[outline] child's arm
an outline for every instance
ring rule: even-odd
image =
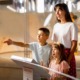
[[[9,39],[6,41],[3,42],[6,43],[9,45],[14,45],[22,47],[27,47],[28,49],[29,45],[30,44],[24,44],[23,42],[19,42],[13,41],[10,39]]]
[[[61,68],[62,68],[61,72],[65,74],[68,74],[70,66],[69,65],[66,61],[63,61],[61,65],[62,65]],[[67,77],[62,75],[59,77],[63,78]]]

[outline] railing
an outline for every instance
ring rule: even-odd
[[[37,64],[31,63],[33,65],[46,69],[52,71],[61,75],[65,76],[74,80],[80,80],[80,79],[74,77],[67,74],[62,73],[57,71],[53,69],[48,68]],[[25,54],[24,53],[24,51],[12,51],[4,52],[0,53],[0,55],[10,53],[23,53],[23,55],[25,55],[24,57],[32,57],[31,52],[29,49],[26,53],[25,51]],[[80,72],[80,68],[78,66],[76,69],[78,75],[79,77]]]

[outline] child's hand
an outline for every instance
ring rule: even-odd
[[[42,61],[40,61],[40,65],[43,66],[44,66],[44,62]]]
[[[6,43],[9,45],[10,45],[14,42],[10,39],[7,40],[3,42]]]

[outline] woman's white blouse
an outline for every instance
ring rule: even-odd
[[[58,23],[55,24],[53,29],[52,38],[53,41],[62,43],[66,48],[70,48],[71,46],[71,42],[72,40],[76,40],[77,42],[78,38],[78,29],[76,25],[72,22],[68,22],[64,24]]]

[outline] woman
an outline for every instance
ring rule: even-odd
[[[55,24],[53,29],[52,38],[53,41],[59,42],[63,44],[65,48],[65,53],[67,57],[67,60],[70,66],[69,75],[74,76],[72,77],[76,77],[76,64],[74,54],[75,51],[77,46],[78,34],[78,30],[76,26],[72,21],[70,15],[67,5],[65,3],[61,3],[56,5],[55,6],[54,8],[56,16],[58,21],[59,22]],[[69,80],[71,80],[70,78]]]

